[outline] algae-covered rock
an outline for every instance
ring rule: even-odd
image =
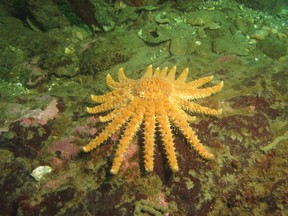
[[[152,24],[146,26],[138,32],[138,35],[141,39],[150,44],[158,44],[169,40],[170,39],[171,39],[172,30],[167,28],[164,26],[159,26],[156,24]]]
[[[46,31],[57,28],[63,28],[69,26],[70,26],[70,20],[63,13],[60,7],[51,0],[40,0],[36,1],[28,1],[27,5],[28,15],[26,16],[26,20],[29,25],[32,29],[37,29],[37,28],[42,31]]]
[[[21,49],[17,47],[9,46],[8,46],[1,50],[0,55],[0,60],[1,58],[0,65],[1,69],[0,78],[2,80],[13,82],[17,82],[28,77],[26,74],[22,74],[21,68],[22,68],[23,61],[25,60],[25,52]]]
[[[268,56],[274,59],[277,59],[283,56],[287,55],[287,43],[284,41],[279,40],[276,35],[271,35],[269,36],[263,40],[258,42],[256,47]]]
[[[180,38],[173,38],[171,41],[170,45],[170,49],[169,49],[171,53],[171,54],[178,55],[184,55],[186,54],[187,46],[188,39],[183,37],[178,37]]]
[[[252,0],[254,1],[248,0],[235,0],[238,2],[245,5],[245,6],[250,7],[254,9],[270,11],[273,12],[282,6],[283,7],[285,6],[285,2],[288,2],[284,0]]]
[[[193,26],[202,26],[208,23],[213,21],[213,18],[212,13],[208,13],[207,11],[194,11],[189,13],[188,13],[186,17],[187,17],[187,23]]]
[[[259,40],[264,40],[269,34],[269,32],[267,30],[263,29],[258,29],[260,30],[256,30],[251,36],[253,38]]]
[[[218,11],[209,11],[203,10],[201,11],[197,11],[189,12],[186,16],[186,22],[191,25],[194,26],[207,26],[207,27],[211,26],[211,23],[216,23],[222,25],[222,26],[226,24],[227,22],[225,17],[226,15],[225,13]]]
[[[239,33],[234,34],[236,35],[228,34],[224,35],[226,36],[215,38],[213,41],[213,51],[218,54],[223,53],[227,54],[244,55],[248,55],[248,44],[247,40],[245,36]]]
[[[254,19],[252,18],[245,18],[247,17],[243,18],[242,16],[237,16],[234,22],[235,26],[237,29],[238,30],[245,34],[248,34],[254,30],[253,25],[254,23]]]
[[[84,1],[70,0],[68,1],[74,13],[86,24],[93,30],[97,30],[101,29],[105,31],[109,31],[113,29],[115,24],[112,18],[111,6],[104,1],[102,0],[94,1],[90,0],[88,1]]]

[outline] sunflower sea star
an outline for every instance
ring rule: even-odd
[[[189,122],[195,119],[195,114],[201,114],[217,116],[221,114],[222,110],[213,109],[191,102],[193,100],[207,97],[214,93],[219,92],[223,87],[223,81],[211,87],[199,88],[213,79],[213,76],[209,76],[185,83],[189,70],[187,67],[175,80],[176,65],[169,72],[167,67],[162,69],[156,68],[153,74],[152,65],[149,65],[143,77],[137,80],[127,78],[122,67],[119,69],[118,74],[119,82],[114,81],[108,73],[106,78],[107,84],[112,89],[112,91],[100,96],[91,95],[92,101],[101,104],[92,108],[87,108],[87,113],[96,114],[111,111],[109,114],[100,117],[100,122],[106,122],[111,121],[99,135],[87,145],[83,147],[84,152],[88,152],[97,147],[110,137],[122,127],[126,127],[120,139],[110,173],[117,174],[124,157],[124,155],[133,137],[143,122],[144,146],[144,164],[145,170],[149,172],[153,170],[154,165],[153,161],[156,125],[161,136],[169,165],[172,171],[178,171],[179,169],[172,135],[171,123],[181,131],[184,136],[194,149],[205,159],[213,159],[214,155],[206,150],[197,137],[189,125]]]

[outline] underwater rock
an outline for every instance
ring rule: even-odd
[[[52,152],[56,154],[60,159],[69,161],[70,160],[76,157],[80,151],[80,148],[73,144],[73,138],[69,138],[71,139],[66,139],[56,140],[51,143],[48,149],[49,149],[49,152]]]
[[[193,26],[202,26],[208,23],[213,21],[213,18],[211,14],[206,11],[194,11],[192,12],[191,12],[186,15],[187,23]]]
[[[58,108],[57,107],[58,103],[56,99],[53,99],[46,107],[44,110],[40,109],[41,108],[30,110],[25,110],[24,109],[23,114],[18,120],[19,121],[21,126],[26,127],[26,128],[35,126],[35,127],[39,126],[43,126],[47,124],[49,122],[48,121],[52,120],[56,117],[59,112]]]
[[[156,13],[154,16],[154,22],[145,24],[142,29],[138,32],[138,36],[147,43],[151,45],[152,44],[154,45],[162,43],[167,41],[173,39],[176,41],[181,37],[183,38],[179,40],[181,40],[184,38],[188,38],[195,33],[195,31],[191,26],[187,24],[184,18],[180,15],[176,13],[171,13],[164,12],[160,13]]]
[[[130,55],[125,49],[121,49],[119,44],[118,46],[117,44],[117,48],[121,50],[115,50],[115,45],[114,43],[120,42],[117,40],[113,40],[115,41],[111,43],[107,40],[103,41],[98,41],[91,43],[81,55],[80,58],[79,62],[80,74],[91,75],[95,75],[99,72],[107,70],[112,66],[117,64],[126,62],[130,59]]]
[[[104,31],[109,31],[113,29],[115,24],[111,17],[112,17],[112,13],[111,15],[108,5],[103,1],[91,1],[93,2],[95,7],[95,11],[94,15],[99,25],[101,26]]]
[[[267,30],[263,29],[258,29],[260,30],[256,30],[251,36],[251,38],[253,38],[259,40],[264,40],[269,34],[269,32]]]
[[[144,6],[145,2],[144,0],[123,0],[123,2],[124,2],[128,5],[135,7],[137,7]]]
[[[101,29],[105,31],[109,31],[113,29],[115,24],[112,18],[112,14],[110,10],[110,6],[103,1],[90,1],[92,0],[85,1],[73,0],[69,0],[70,5],[75,14],[83,20],[90,28],[94,30],[98,30]]]
[[[188,40],[186,38],[180,37],[179,38],[175,38],[171,39],[170,47],[169,51],[170,49],[171,54],[176,55],[184,55],[186,54],[187,44]]]
[[[68,187],[68,188],[56,191],[50,192],[52,193],[47,193],[41,196],[41,199],[37,199],[33,200],[33,198],[29,197],[28,196],[25,200],[21,200],[17,211],[17,215],[59,215],[59,213],[63,211],[66,212],[69,208],[67,207],[67,203],[72,201],[74,199],[75,195],[75,189]],[[75,214],[79,216],[80,213]],[[73,213],[70,214],[73,215]]]
[[[94,15],[94,7],[91,1],[86,1],[72,0],[68,0],[69,3],[72,10],[76,15],[78,17],[87,25],[91,28],[92,28],[92,24],[93,25],[97,26],[98,24],[96,19]]]
[[[27,23],[31,29],[35,30],[36,31],[48,31],[52,29],[58,28],[62,28],[70,26],[71,24],[68,18],[63,13],[63,11],[61,11],[61,7],[51,0],[41,1],[28,1],[27,6],[28,11],[26,19]]]
[[[115,20],[116,24],[114,24],[118,26],[124,23],[133,22],[137,20],[138,18],[139,20],[139,15],[140,14],[136,13],[136,8],[132,7],[123,7],[125,8],[121,8],[121,10],[118,10],[117,13],[117,19],[116,22]]]
[[[156,23],[157,22],[159,24],[163,24],[171,22],[171,18],[173,17],[170,17],[168,13],[164,12],[157,14],[154,19]]]
[[[1,215],[16,215],[17,208],[20,201],[25,197],[32,196],[30,195],[34,192],[39,190],[32,184],[33,180],[30,175],[29,171],[26,164],[23,160],[19,160],[15,158],[9,164],[5,164],[0,174],[1,183],[0,186],[1,193],[0,194],[0,203]],[[3,151],[0,153],[4,153]],[[0,156],[3,157],[3,155]]]
[[[257,48],[263,52],[265,54],[273,59],[278,59],[283,56],[287,55],[287,42],[279,40],[276,35],[271,35],[269,36],[263,40],[258,42],[257,44]]]
[[[31,175],[36,181],[40,181],[44,176],[45,175],[51,173],[53,169],[49,166],[45,165],[47,166],[40,166],[36,168],[32,171]]]
[[[287,6],[287,1],[275,0],[265,0],[267,1],[259,0],[252,0],[254,1],[248,0],[235,0],[238,2],[245,5],[245,6],[250,7],[254,9],[261,10],[263,10],[269,13],[276,13],[282,8],[288,7]]]
[[[1,80],[4,80],[10,83],[22,83],[20,82],[26,79],[27,79],[27,72],[26,74],[22,73],[21,66],[22,65],[24,60],[25,60],[25,52],[21,47],[21,50],[17,44],[16,48],[11,40],[11,45],[4,45],[4,47],[1,46],[0,59],[0,66],[1,70],[0,77]],[[18,22],[14,22],[13,23],[14,19],[10,19],[12,20],[9,20],[10,25],[14,25],[14,28],[18,28]],[[3,37],[5,34],[3,29],[1,29],[1,34],[2,34],[1,39],[2,41],[6,40]],[[7,36],[11,39],[10,35]],[[2,21],[3,23],[3,19],[1,19]],[[7,32],[8,33],[9,29]]]
[[[252,18],[245,18],[247,17],[243,18],[243,17],[239,15],[239,16],[236,17],[235,22],[235,27],[236,27],[238,31],[240,31],[245,34],[249,34],[250,33],[254,30],[253,26],[254,22],[254,19]]]
[[[71,12],[69,15],[69,19],[66,13],[70,12],[66,4],[62,0],[60,4],[59,1],[47,0],[39,0],[35,1],[31,0],[12,0],[10,1],[1,1],[1,4],[5,5],[7,10],[14,16],[20,19],[24,22],[26,27],[28,27],[37,32],[46,31],[57,28],[63,28],[67,27],[71,25]],[[15,28],[15,26],[11,25],[12,26]],[[24,27],[23,23],[22,24]]]
[[[213,51],[218,54],[224,53],[227,54],[233,54],[237,55],[244,56],[249,54],[248,49],[248,44],[247,40],[245,36],[239,33],[234,34],[236,35],[232,35],[226,34],[225,36],[216,38],[213,41]]]
[[[96,189],[88,191],[86,195],[85,201],[85,205],[87,205],[87,210],[93,215],[121,215],[120,212],[120,208],[121,206],[119,205],[122,195],[126,193],[123,187],[115,189],[114,190],[109,182],[107,183],[102,183],[96,191]],[[110,207],[107,208],[107,206],[111,206]],[[114,207],[110,208],[112,205]]]
[[[9,132],[6,136],[12,135],[12,137],[8,137],[5,139],[5,143],[1,146],[12,152],[15,156],[19,157],[23,157],[31,159],[35,159],[36,158],[38,153],[44,145],[44,141],[46,141],[51,134],[51,125],[35,126],[26,127],[22,126],[19,122],[16,122],[11,124],[9,128]]]
[[[288,18],[288,9],[287,8],[283,8],[278,10],[280,11],[277,13],[277,17],[278,16],[281,18]]]
[[[171,40],[171,30],[168,29],[163,26],[159,26],[155,24],[151,24],[146,26],[138,32],[138,35],[141,39],[150,44],[158,44],[169,40],[170,38]]]

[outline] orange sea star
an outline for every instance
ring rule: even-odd
[[[176,66],[172,68],[169,72],[167,67],[162,69],[156,68],[153,74],[152,65],[150,65],[143,77],[137,80],[127,78],[122,67],[119,69],[118,74],[119,82],[114,81],[109,74],[106,76],[107,84],[112,90],[112,91],[100,96],[91,95],[92,101],[101,104],[92,108],[87,108],[87,113],[96,114],[111,111],[109,114],[100,117],[100,122],[106,122],[111,121],[99,135],[87,145],[83,147],[84,152],[88,152],[97,147],[110,137],[124,125],[125,127],[117,148],[111,170],[112,175],[118,173],[121,164],[125,153],[133,137],[143,122],[144,146],[144,166],[146,171],[152,171],[154,166],[153,160],[155,139],[156,123],[163,142],[169,165],[172,171],[178,171],[179,169],[172,135],[171,123],[179,129],[190,144],[203,158],[208,159],[214,158],[213,154],[206,150],[197,137],[188,123],[195,118],[194,114],[218,115],[222,113],[222,110],[211,109],[192,102],[192,100],[208,97],[212,94],[220,91],[223,87],[223,81],[211,87],[199,88],[213,79],[213,76],[209,76],[185,83],[189,70],[187,67],[175,80]]]

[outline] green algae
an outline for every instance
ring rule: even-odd
[[[156,203],[150,202],[146,200],[143,200],[135,202],[135,208],[133,212],[133,216],[140,216],[144,214],[148,214],[152,216],[164,216],[167,211],[167,208]]]
[[[263,151],[265,153],[277,147],[277,145],[283,141],[288,140],[288,135],[282,135],[284,136],[279,136],[275,138],[272,142],[267,145],[263,147],[261,147],[261,151]]]

